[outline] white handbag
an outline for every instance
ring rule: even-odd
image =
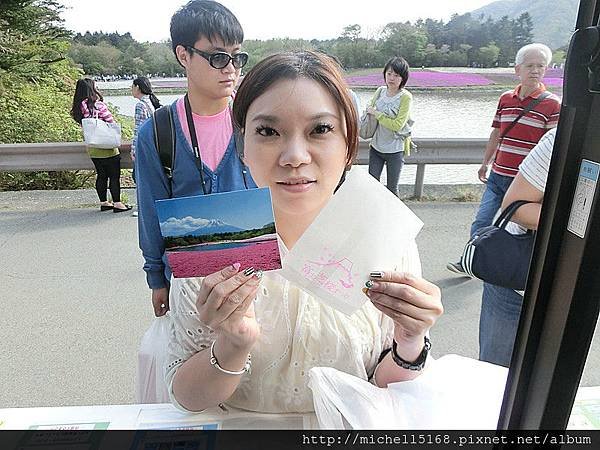
[[[96,116],[92,118],[86,118],[82,119],[82,126],[85,143],[90,147],[106,149],[110,149],[118,147],[121,145],[121,126],[117,123],[108,123],[98,118],[96,113]]]

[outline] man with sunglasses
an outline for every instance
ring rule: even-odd
[[[136,149],[136,169],[137,183],[139,242],[145,261],[144,267],[148,284],[152,291],[152,300],[155,316],[163,316],[168,310],[171,272],[164,253],[164,247],[154,202],[160,199],[217,193],[257,187],[238,156],[231,116],[231,104],[241,68],[248,62],[248,54],[242,52],[243,30],[236,17],[224,5],[208,0],[192,0],[173,15],[170,26],[172,46],[176,58],[185,69],[188,87],[186,95],[170,105],[172,116],[172,128],[175,139],[175,150],[171,169],[172,179],[167,178],[156,147],[154,118],[146,122],[139,131]]]

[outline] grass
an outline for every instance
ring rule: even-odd
[[[464,188],[459,188],[456,193],[455,197],[452,198],[453,201],[460,202],[479,202],[481,199],[481,193],[477,191]]]

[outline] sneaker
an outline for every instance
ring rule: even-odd
[[[446,265],[446,268],[450,271],[457,274],[465,276],[469,276],[465,271],[460,260],[457,262],[451,262]]]
[[[135,211],[132,213],[132,217],[138,217],[138,213],[139,212]]]

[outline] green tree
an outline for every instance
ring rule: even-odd
[[[64,29],[60,16],[63,7],[54,0],[3,0],[0,4],[0,143],[81,141],[81,130],[69,115],[74,87],[80,72],[66,56],[69,45],[69,33]],[[0,189],[49,188],[76,187],[83,181],[76,172],[39,172],[35,173],[0,173]],[[132,135],[130,129],[125,125],[124,132],[125,138]]]
[[[382,32],[381,52],[387,57],[398,56],[402,56],[412,65],[421,65],[424,60],[426,47],[428,42],[428,38],[425,31],[414,26],[409,22],[404,23],[390,23],[385,26]]]
[[[478,49],[475,57],[475,61],[480,65],[484,67],[493,67],[497,63],[500,52],[499,46],[498,48],[493,42],[485,46]]]
[[[357,41],[360,37],[361,31],[361,27],[357,24],[353,24],[355,25],[350,25],[345,27],[342,32],[341,39],[346,40],[353,42]]]
[[[533,42],[533,21],[529,13],[525,12],[515,19],[513,23],[513,31],[514,47],[516,51],[525,45],[529,44]]]
[[[0,74],[10,73],[22,79],[32,80],[45,74],[52,64],[62,61],[68,45],[67,40],[69,34],[63,27],[59,14],[63,7],[53,0],[3,0],[0,4]]]

